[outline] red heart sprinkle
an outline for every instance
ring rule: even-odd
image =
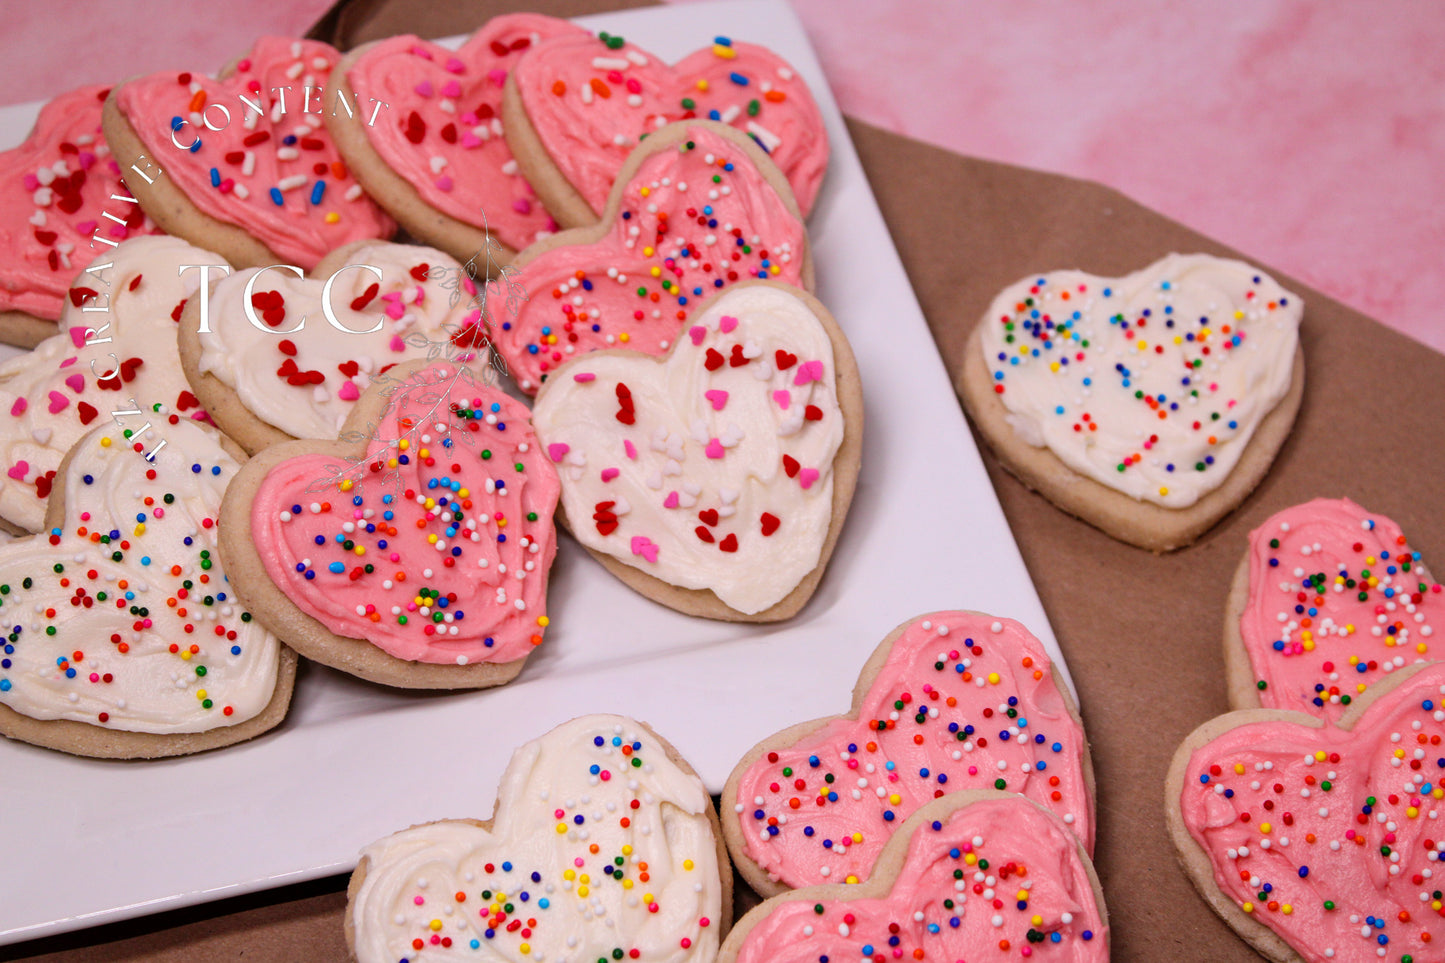
[[[797,355],[778,349],[775,353],[775,357],[776,367],[780,370],[789,370],[797,361]]]
[[[780,524],[780,519],[772,514],[764,512],[760,517],[762,536],[769,536],[777,530]]]
[[[699,519],[709,526],[716,526],[719,519],[719,512],[715,509],[709,509],[698,512]]]
[[[735,534],[730,533],[720,542],[718,546],[721,551],[732,553],[737,551],[738,547],[738,541]]]

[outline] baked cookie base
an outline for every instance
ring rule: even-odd
[[[1288,391],[1258,426],[1238,462],[1222,483],[1187,508],[1172,509],[1135,499],[1072,470],[1046,447],[1033,447],[1020,439],[1009,422],[1009,411],[995,393],[981,344],[982,328],[978,326],[968,340],[960,376],[955,387],[972,420],[1002,465],[1027,487],[1040,493],[1056,506],[1124,542],[1159,554],[1188,546],[1238,506],[1263,479],[1288,436],[1305,392],[1303,349],[1297,346]]]

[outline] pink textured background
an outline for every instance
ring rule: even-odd
[[[1445,350],[1445,265],[1445,18],[1437,4],[1409,2],[1326,4],[1302,0],[1164,6],[1145,0],[1069,4],[956,2],[952,0],[794,0],[844,112],[881,126],[964,153],[1100,181],[1236,247],[1441,350]],[[66,0],[64,25],[57,24],[53,3],[10,4],[0,49],[8,80],[0,89],[0,104],[44,99],[72,86],[165,69],[216,69],[264,32],[299,33],[329,6],[329,0],[261,0],[216,19],[184,0]]]

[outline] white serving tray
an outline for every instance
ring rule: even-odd
[[[760,628],[688,618],[635,595],[564,536],[552,578],[548,637],[517,680],[502,689],[464,694],[417,694],[386,690],[316,665],[303,665],[289,718],[279,729],[250,743],[198,756],[146,763],[94,761],[0,739],[0,944],[348,871],[362,845],[409,825],[446,817],[487,817],[503,767],[515,747],[577,714],[615,710],[649,722],[690,761],[715,793],[741,755],[761,738],[795,722],[846,711],[859,668],[887,631],[916,614],[943,608],[973,608],[1019,619],[1041,637],[1055,660],[1063,661],[821,68],[798,20],[782,0],[728,0],[698,5],[668,6],[581,18],[583,26],[615,32],[673,61],[722,34],[770,46],[797,66],[819,101],[832,144],[832,164],[809,225],[821,298],[848,334],[862,373],[866,411],[862,468],[852,509],[826,575],[808,607],[790,622]],[[39,104],[0,109],[0,148],[14,146],[29,131]]]

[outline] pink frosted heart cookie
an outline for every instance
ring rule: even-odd
[[[767,153],[790,183],[804,216],[810,211],[827,167],[829,147],[821,115],[808,89],[790,65],[767,48],[720,38],[671,67],[620,37],[602,33],[598,37],[565,35],[538,45],[520,60],[508,78],[503,118],[509,145],[550,212],[566,227],[590,224],[598,219],[630,151],[661,126],[681,120],[712,120],[735,127]]]
[[[305,656],[373,681],[407,688],[477,688],[509,682],[543,638],[547,581],[556,546],[553,518],[558,489],[556,475],[530,429],[527,410],[462,365],[409,361],[373,383],[347,419],[347,441],[298,441],[273,445],[251,460],[228,492],[222,511],[222,550],[232,567],[232,583],[262,621]]]
[[[1226,609],[1224,640],[1232,706],[1239,709],[1262,707],[1302,711],[1334,722],[1372,686],[1410,663],[1435,659],[1433,634],[1442,592],[1393,520],[1369,512],[1348,499],[1317,499],[1274,514],[1250,535],[1249,548],[1237,571]]]
[[[455,51],[408,34],[360,46],[343,57],[332,76],[330,87],[360,102],[382,101],[392,106],[376,124],[358,124],[343,114],[327,115],[327,123],[349,167],[367,190],[409,233],[465,261],[484,248],[489,235],[501,244],[494,267],[557,227],[521,173],[503,136],[501,109],[505,77],[528,50],[545,39],[584,32],[567,21],[538,14],[510,14],[492,18]]]
[[[9,633],[0,645],[0,734],[79,755],[115,758],[151,758],[197,752],[249,739],[279,724],[288,711],[296,659],[237,602],[228,583],[229,569],[217,554],[217,509],[238,465],[218,431],[178,417],[136,412],[105,421],[80,439],[62,463],[44,532],[0,545],[0,613]]]
[[[148,414],[176,414],[192,420],[206,417],[181,370],[177,346],[177,319],[199,286],[199,271],[182,269],[183,265],[224,264],[220,256],[174,237],[140,236],[124,241],[78,276],[74,283],[94,292],[78,304],[68,302],[60,322],[62,332],[42,341],[33,352],[0,363],[0,413],[0,449],[4,471],[0,478],[0,517],[23,530],[39,531],[57,467],[66,453],[83,434],[110,419],[114,411],[144,408]]]
[[[862,399],[856,367],[844,336],[821,304],[800,290],[769,281],[739,284],[700,307],[665,359],[627,350],[596,352],[565,366],[543,388],[532,412],[537,433],[561,478],[563,515],[573,535],[614,574],[647,597],[689,614],[729,620],[772,621],[791,617],[807,602],[822,576],[851,501],[861,450]]]
[[[348,944],[359,963],[421,962],[460,958],[519,961],[665,960],[671,963],[712,963],[732,918],[732,878],[717,831],[715,810],[697,774],[673,747],[644,724],[619,715],[598,714],[573,719],[517,749],[502,777],[491,820],[451,819],[411,827],[366,847],[350,883],[345,924]]]
[[[1167,780],[1166,808],[1171,834],[1187,875],[1216,912],[1263,956],[1275,961],[1429,960],[1437,957],[1442,920],[1439,875],[1444,761],[1439,744],[1445,732],[1445,664],[1409,666],[1373,686],[1332,725],[1302,713],[1270,709],[1236,710],[1196,728],[1176,752]]]
[[[1076,838],[1057,818],[1028,799],[987,790],[972,790],[933,800],[904,822],[880,855],[868,880],[856,886],[837,883],[813,886],[771,898],[739,920],[718,955],[719,963],[810,963],[861,960],[876,963],[892,960],[975,961],[1037,959],[1075,963],[1107,963],[1110,938],[1104,897],[1092,864]]]
[[[519,290],[527,295],[511,315],[495,309],[494,347],[504,356],[510,374],[523,390],[533,395],[560,364],[593,350],[619,346],[656,355],[665,354],[706,298],[733,283],[750,278],[778,280],[811,290],[813,282],[806,233],[784,179],[763,154],[735,132],[718,124],[694,123],[672,126],[651,136],[630,158],[611,195],[602,224],[559,233],[527,249],[517,258],[507,278],[488,287],[494,306]]]
[[[334,439],[367,386],[397,363],[445,353],[458,363],[481,370],[488,362],[486,324],[477,306],[478,288],[451,256],[432,248],[368,240],[330,252],[307,278],[282,270],[245,269],[218,279],[210,290],[203,332],[200,299],[190,301],[180,323],[180,354],[189,382],[220,428],[253,454],[270,444],[295,438]]]
[[[977,612],[936,612],[910,620],[890,633],[862,669],[849,714],[800,724],[768,737],[747,753],[730,776],[723,793],[721,810],[726,839],[742,874],[758,892],[771,896],[792,888],[864,880],[896,829],[913,813],[937,797],[965,790],[990,788],[1025,795],[1062,820],[1093,851],[1093,776],[1083,727],[1072,700],[1041,643],[1019,623]]]
[[[0,340],[29,347],[56,332],[55,324],[68,297],[83,303],[95,293],[69,284],[76,274],[127,236],[160,231],[129,195],[101,130],[102,104],[111,88],[97,85],[79,88],[56,97],[43,107],[32,131],[22,144],[0,154]]]
[[[1005,289],[992,303],[969,341],[957,389],[972,418],[1005,467],[1058,506],[1123,541],[1157,552],[1190,544],[1236,506],[1264,476],[1291,428],[1305,385],[1298,334],[1303,302],[1259,269],[1243,262],[1204,255],[1170,255],[1124,278],[1105,278],[1074,270],[1032,275]]]
[[[369,104],[340,103],[324,85],[339,56],[333,47],[316,41],[264,36],[221,77],[166,72],[133,79],[117,87],[107,100],[103,120],[105,133],[130,187],[147,213],[169,232],[218,251],[239,267],[284,263],[310,270],[330,250],[357,240],[391,237],[396,225],[363,191],[342,162],[322,117],[335,110],[360,125],[382,110]]]

